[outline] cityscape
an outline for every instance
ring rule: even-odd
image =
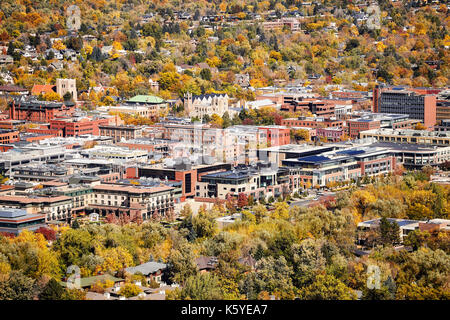
[[[217,0],[203,1],[153,0],[51,1],[2,0],[0,6],[0,300],[249,300],[258,301],[303,300],[450,300],[450,289],[450,3],[446,1],[380,1]],[[190,306],[179,314],[199,314],[204,310]],[[263,312],[257,303],[252,312]],[[203,311],[212,317],[215,309]]]

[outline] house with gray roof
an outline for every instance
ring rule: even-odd
[[[148,281],[149,281],[153,280],[157,282],[161,282],[161,278],[163,273],[166,269],[167,268],[167,264],[160,262],[152,261],[150,261],[134,267],[129,267],[124,270],[127,272],[133,274],[140,273],[146,277]]]

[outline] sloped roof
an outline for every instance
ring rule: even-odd
[[[56,85],[53,85],[48,84],[44,85],[34,85],[31,91],[31,94],[34,95],[40,95],[42,92],[47,93],[52,92],[56,92]]]
[[[143,275],[147,275],[152,274],[161,270],[165,269],[167,266],[165,263],[161,263],[153,261],[152,261],[139,265],[135,267],[131,267],[124,269],[128,272],[134,274],[138,272],[142,273]]]
[[[112,276],[108,274],[103,274],[105,275],[100,275],[89,277],[84,278],[80,278],[80,287],[84,288],[89,287],[90,287],[99,281],[103,282],[107,280],[113,281],[114,283],[119,282],[125,280],[123,279]],[[63,287],[67,286],[67,282],[60,282]]]

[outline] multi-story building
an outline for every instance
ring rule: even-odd
[[[127,168],[127,176],[131,178],[138,177],[157,178],[164,181],[166,178],[170,181],[178,181],[182,183],[182,196],[181,200],[183,201],[188,197],[193,198],[195,195],[196,186],[201,176],[213,172],[229,170],[232,168],[231,164],[223,163],[202,164],[192,165],[189,161],[189,163],[178,161],[166,161],[166,164],[159,164],[151,166],[131,167]]]
[[[197,117],[201,118],[207,115],[212,116],[214,113],[222,117],[224,113],[229,111],[229,98],[227,94],[210,94],[195,96],[194,97],[189,91],[185,96],[182,101],[185,111],[189,117]]]
[[[1,130],[0,128],[0,144],[8,144],[19,141],[20,139],[19,135],[19,131],[9,130]]]
[[[76,118],[54,119],[50,121],[50,130],[61,130],[64,137],[71,137],[89,134],[98,136],[100,132],[99,126],[105,126],[109,125],[109,119],[102,119],[100,118],[92,119],[85,117],[80,117]]]
[[[0,208],[0,232],[5,233],[11,233],[15,235],[20,234],[23,230],[27,230],[34,231],[42,227],[46,227],[45,219],[45,215],[39,214],[27,214],[26,210],[19,209],[5,208]]]
[[[56,79],[56,91],[62,98],[66,93],[70,93],[73,100],[73,101],[77,101],[77,97],[76,80],[74,79]]]
[[[9,104],[10,119],[15,120],[24,120],[32,122],[48,122],[58,116],[67,116],[72,114],[75,110],[75,103],[67,101],[63,102],[53,102],[33,100],[17,99],[13,99]]]
[[[29,164],[32,161],[62,161],[70,154],[76,152],[75,150],[66,149],[66,148],[62,146],[32,145],[28,145],[20,148],[15,148],[3,153],[0,159],[0,170],[1,174],[5,175],[9,175],[9,170],[12,168],[18,167]]]
[[[435,126],[434,130],[440,132],[446,132],[450,131],[450,117],[449,119],[445,119],[441,120],[441,121],[439,126]]]
[[[281,125],[289,127],[304,127],[315,128],[341,127],[344,125],[344,121],[340,120],[326,119],[322,117],[299,117],[297,118],[287,118],[281,120]]]
[[[0,196],[0,207],[8,208],[23,209],[29,214],[45,214],[45,220],[48,221],[65,220],[71,218],[72,201],[71,197],[54,195],[32,195],[28,196],[22,195],[8,195],[6,196]]]
[[[421,94],[411,90],[406,90],[402,88],[382,89],[378,86],[376,86],[373,91],[373,112],[378,113],[384,113],[407,114],[409,118],[419,120],[428,128],[432,128],[436,123],[436,95],[430,94]]]
[[[324,187],[331,183],[351,180],[355,180],[365,175],[370,176],[384,174],[393,171],[396,165],[396,159],[389,149],[372,147],[373,148],[349,148],[338,151],[332,151],[323,153],[319,155],[314,155],[296,158],[282,160],[283,165],[290,167],[295,167],[300,169],[300,175],[301,183],[304,187],[309,186],[313,187],[316,186]]]
[[[337,127],[329,127],[327,128],[319,128],[315,129],[317,139],[318,138],[326,138],[326,141],[336,142],[341,140],[344,136],[345,133],[343,128]]]
[[[357,118],[359,119],[355,119],[347,120],[348,130],[350,138],[353,139],[359,138],[360,132],[363,131],[369,130],[376,129],[380,128],[380,121],[371,119]]]
[[[111,214],[118,215],[125,214],[134,217],[139,214],[143,220],[150,219],[155,213],[161,216],[165,216],[174,212],[174,205],[180,195],[176,192],[177,188],[164,185],[153,186],[112,184],[101,184],[92,187],[93,191],[93,195],[92,202],[89,206],[90,210],[103,215]]]
[[[196,198],[205,199],[226,199],[228,196],[237,197],[242,193],[255,199],[267,198],[271,196],[277,197],[283,194],[283,192],[288,194],[294,191],[291,185],[288,168],[281,168],[273,169],[267,165],[257,164],[253,166],[243,166],[241,165],[230,170],[206,174],[202,176],[196,186]]]
[[[273,30],[282,29],[286,26],[289,30],[293,31],[299,31],[300,29],[300,23],[298,19],[294,18],[284,18],[274,21],[269,21],[263,22],[263,27],[265,31]]]
[[[272,125],[274,126],[269,126],[259,127],[258,130],[265,132],[266,138],[267,136],[267,144],[270,146],[276,146],[285,145],[290,143],[290,129],[284,126],[278,126]]]
[[[135,139],[141,137],[142,137],[142,133],[143,131],[142,127],[130,126],[124,126],[104,125],[99,125],[100,132],[100,136],[103,136],[112,137],[114,142],[118,142],[122,140],[122,139],[126,140]]]
[[[441,132],[421,130],[403,129],[393,130],[395,129],[389,129],[381,128],[383,129],[378,129],[363,131],[359,134],[361,138],[368,138],[372,137],[376,139],[381,142],[392,142],[399,143],[416,144],[420,144],[442,146],[450,146],[450,132]]]

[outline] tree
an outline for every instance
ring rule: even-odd
[[[185,204],[181,210],[180,213],[181,216],[185,218],[189,216],[192,216],[193,213],[191,208],[189,204]]]
[[[185,243],[176,248],[171,250],[169,256],[167,260],[168,267],[168,271],[167,273],[169,278],[172,282],[183,283],[191,276],[197,274],[197,266],[194,259],[194,253],[190,244]]]
[[[324,274],[326,275],[318,275],[310,285],[306,287],[299,290],[299,295],[301,299],[310,300],[356,300],[356,295],[353,290],[348,287],[342,282],[334,277],[335,276]]]
[[[139,286],[138,286],[134,284],[130,283],[127,283],[120,289],[119,294],[128,298],[136,296],[143,291],[142,290]]]
[[[56,231],[50,228],[40,227],[34,232],[39,233],[40,233],[44,236],[46,240],[51,241],[57,240],[56,239]]]
[[[294,289],[291,278],[293,271],[291,267],[287,263],[286,259],[282,256],[276,259],[271,256],[269,256],[258,261],[256,268],[256,272],[247,273],[241,281],[239,285],[240,292],[246,295],[248,299],[256,299],[261,291],[266,291],[270,293],[278,295],[281,299],[292,299],[294,295],[293,293]]]
[[[212,77],[211,70],[209,68],[205,68],[200,71],[200,77],[204,80],[210,81]]]
[[[257,223],[261,223],[262,219],[267,216],[268,213],[266,208],[263,204],[259,204],[259,205],[253,207],[252,209],[254,213],[255,217]]]
[[[14,271],[9,274],[7,279],[3,281],[0,281],[0,300],[32,300],[34,297],[36,292],[35,281],[32,279],[26,276],[20,271]]]
[[[289,219],[289,205],[285,202],[277,202],[274,204],[275,208],[275,209],[272,214],[272,218],[277,219],[282,219],[286,220]]]
[[[248,199],[247,195],[243,193],[239,193],[238,197],[238,201],[237,204],[239,208],[242,208],[248,205]]]
[[[394,245],[400,243],[400,229],[398,224],[394,221],[390,222],[386,217],[382,217],[380,221],[380,227],[379,225],[380,233],[380,240],[383,245]]]
[[[58,282],[58,281],[53,278],[51,278],[47,283],[39,295],[39,299],[42,300],[64,300],[64,289]]]
[[[55,243],[54,248],[59,254],[60,258],[64,265],[68,266],[74,264],[79,264],[81,257],[85,254],[94,253],[93,238],[90,233],[85,230],[79,229],[75,230],[71,229],[62,234]]]
[[[325,271],[326,264],[326,260],[322,252],[323,240],[306,239],[299,244],[293,244],[290,249],[290,254],[293,264],[294,275],[293,278],[296,287],[302,287],[311,284],[317,273]]]
[[[196,216],[192,218],[192,226],[193,230],[198,238],[208,238],[214,236],[217,232],[218,229],[216,220],[206,212],[199,212]]]
[[[180,294],[180,298],[184,300],[218,300],[223,299],[223,294],[221,285],[217,276],[213,274],[205,273],[201,273],[195,275],[188,278],[184,284]]]

